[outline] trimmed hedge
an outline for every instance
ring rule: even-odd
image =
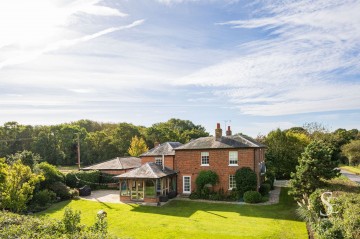
[[[245,191],[243,198],[246,203],[257,203],[261,202],[262,198],[261,194],[259,192],[255,191],[247,191],[246,193]]]
[[[100,180],[101,171],[77,171],[75,172],[71,172],[67,174],[66,175],[66,185],[72,188],[78,188],[82,187],[86,185],[89,185],[93,190],[98,188],[99,183],[101,183]]]

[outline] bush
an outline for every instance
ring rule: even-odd
[[[246,203],[257,203],[261,202],[262,198],[260,193],[256,191],[248,191],[244,193],[243,198]]]
[[[193,192],[189,195],[189,199],[200,199],[200,197],[198,193],[197,192]]]
[[[70,192],[71,198],[78,198],[79,196],[79,190],[74,188],[75,189],[70,189]]]
[[[94,190],[98,188],[98,184],[100,183],[100,178],[101,172],[95,170],[93,171],[78,171],[67,173],[65,179],[67,187],[68,186],[72,188],[79,188],[88,185]]]
[[[263,196],[264,196],[268,195],[271,187],[270,184],[265,183],[261,185],[259,189],[260,194]]]
[[[265,175],[265,183],[266,183],[270,184],[271,188],[272,191],[274,189],[275,173],[269,170],[268,170]]]
[[[37,165],[36,164],[35,170],[39,170],[44,176],[45,180],[40,183],[42,189],[43,188],[49,189],[50,185],[51,185],[56,182],[64,182],[65,180],[65,176],[54,166],[46,162],[43,162]]]
[[[245,192],[248,191],[256,191],[257,187],[257,177],[256,173],[253,170],[248,167],[244,167],[242,168],[237,170],[235,176],[236,184],[236,188],[238,191],[240,197],[242,197]]]
[[[32,203],[42,206],[44,206],[56,200],[56,193],[52,192],[54,191],[50,191],[46,189],[44,190],[42,190],[34,194],[32,199]]]
[[[65,185],[64,183],[60,182],[54,182],[50,187],[51,190],[56,193],[56,196],[60,198],[62,200],[66,200],[71,198],[70,188]]]
[[[228,195],[227,193],[226,200],[231,201],[235,201],[239,199],[238,197],[238,193],[237,193],[236,189],[232,189],[230,193]]]
[[[67,232],[63,221],[59,221],[54,219],[46,218],[41,218],[16,214],[2,211],[0,209],[0,238],[40,238],[44,239],[57,238],[62,238],[93,239],[116,238],[111,235],[107,235],[107,226],[106,219],[102,219],[100,223],[98,219],[93,226],[89,227],[77,224],[77,220],[72,220],[75,225],[75,230],[71,230],[73,225],[68,224],[69,230],[74,232]]]
[[[219,179],[218,175],[214,172],[210,170],[208,171],[200,171],[197,177],[195,182],[197,186],[197,190],[200,191],[208,184],[212,185],[216,185],[219,181]]]

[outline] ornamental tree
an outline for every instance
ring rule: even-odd
[[[336,162],[331,160],[331,156],[332,152],[330,148],[322,141],[313,141],[306,147],[299,160],[299,164],[296,168],[296,172],[291,174],[290,186],[291,188],[289,194],[294,196],[295,200],[300,200],[305,197],[307,197],[318,188],[324,185],[325,181],[324,180],[330,179],[335,177],[339,175],[339,170],[335,169],[337,165]]]
[[[18,160],[12,164],[7,166],[6,171],[6,175],[3,183],[1,183],[1,207],[9,210],[15,212],[19,212],[26,209],[26,204],[32,197],[33,192],[36,184],[44,179],[43,175],[39,175],[32,173],[30,167],[23,164]]]
[[[136,157],[149,150],[149,149],[146,144],[143,138],[139,138],[136,136],[134,136],[131,141],[130,148],[129,146],[128,152],[131,156],[135,156]]]

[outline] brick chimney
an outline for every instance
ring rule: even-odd
[[[221,138],[222,136],[222,130],[220,126],[220,123],[217,123],[217,128],[215,130],[215,138],[218,142]]]
[[[232,132],[229,125],[228,128],[226,132],[226,136],[231,136],[232,134]]]

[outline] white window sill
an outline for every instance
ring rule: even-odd
[[[230,164],[227,166],[240,166],[237,164]]]
[[[199,166],[209,166],[209,164],[202,164]]]
[[[228,191],[231,191],[237,189],[235,188],[229,188]]]

